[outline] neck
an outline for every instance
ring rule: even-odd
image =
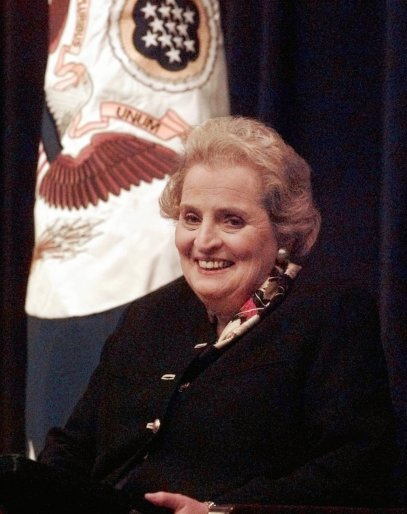
[[[219,336],[230,320],[233,314],[229,315],[225,315],[221,313],[213,311],[212,309],[207,308],[208,316],[211,322],[216,324],[216,329],[218,337]]]
[[[225,320],[221,321],[220,319],[217,319],[217,327],[216,325],[217,336],[219,337],[223,331],[227,324],[229,320]]]

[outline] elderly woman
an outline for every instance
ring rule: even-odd
[[[309,166],[276,132],[253,120],[229,117],[211,120],[193,130],[187,138],[182,164],[170,180],[161,200],[162,214],[176,221],[175,240],[185,276],[130,305],[118,328],[106,344],[100,362],[85,393],[64,429],[51,429],[39,460],[58,468],[113,485],[136,497],[145,495],[146,503],[136,502],[139,510],[146,513],[153,504],[180,514],[204,514],[217,508],[210,503],[375,505],[384,501],[390,463],[391,415],[376,309],[367,295],[339,285],[334,290],[307,285],[301,276],[301,258],[311,250],[319,232],[320,218],[312,200]]]

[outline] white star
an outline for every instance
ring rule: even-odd
[[[149,24],[152,29],[153,32],[164,32],[163,21],[163,20],[156,18]]]
[[[189,40],[185,40],[184,43],[186,50],[190,52],[195,53],[195,41],[193,40],[187,39]]]
[[[172,49],[166,52],[167,57],[168,56],[170,63],[175,62],[181,62],[180,55],[180,51],[175,49]]]
[[[173,33],[173,34],[176,33],[176,23],[173,21],[169,21],[165,23],[166,29],[167,27],[168,32]]]
[[[157,35],[152,33],[151,31],[147,31],[147,34],[141,38],[144,42],[146,47],[148,48],[151,46],[156,46],[158,45],[157,40]]]
[[[176,0],[166,0],[166,4],[169,5],[171,5],[176,6],[177,4],[176,5]]]
[[[173,41],[176,47],[179,48],[183,48],[183,38],[179,36],[175,36],[174,38],[173,36]]]
[[[183,14],[185,21],[190,24],[194,23],[194,19],[195,13],[191,10],[188,7],[187,9]]]
[[[187,33],[188,26],[185,24],[180,23],[177,27],[177,30],[179,34],[185,37],[188,37],[188,31]]]
[[[146,19],[149,17],[154,17],[156,12],[157,6],[153,5],[149,2],[148,2],[145,7],[140,10],[144,12],[144,18]]]
[[[172,15],[173,19],[180,21],[182,21],[183,8],[182,10],[179,6],[172,8]]]
[[[163,18],[170,18],[170,6],[166,6],[162,5],[158,10]]]
[[[160,41],[161,45],[163,48],[167,46],[170,48],[172,47],[170,35],[166,34],[162,34],[162,35],[158,37],[158,41]]]

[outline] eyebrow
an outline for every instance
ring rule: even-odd
[[[246,211],[235,206],[230,206],[232,207],[226,207],[216,208],[215,210],[216,214],[220,214],[223,215],[227,214],[231,214],[243,217],[247,215],[247,211]],[[201,209],[195,206],[185,203],[181,203],[179,207],[180,212],[184,212],[188,210],[196,211],[201,213]]]

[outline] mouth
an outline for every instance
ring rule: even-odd
[[[200,268],[204,270],[218,270],[227,268],[233,265],[233,261],[223,260],[216,260],[212,259],[210,260],[198,260],[199,269]]]

